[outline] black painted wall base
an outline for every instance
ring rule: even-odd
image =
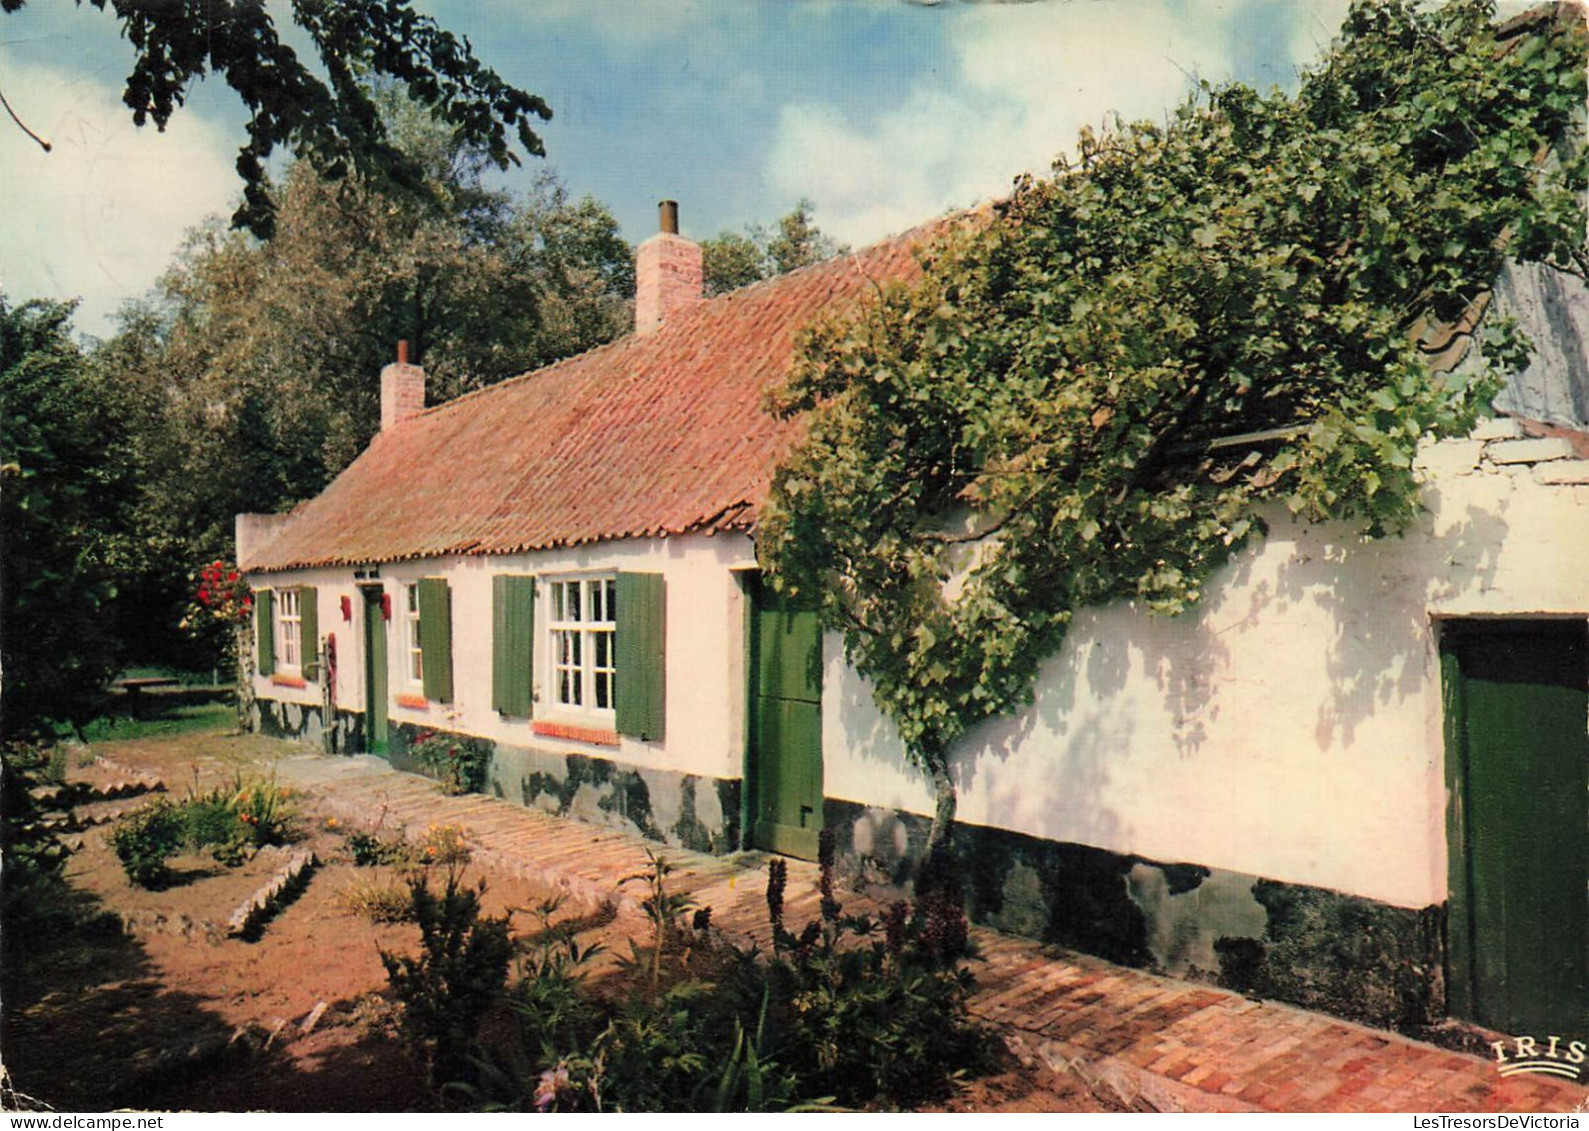
[[[1189,864],[1166,863],[964,823],[956,827],[952,848],[960,867],[970,916],[975,922],[1096,955],[1121,964],[1209,982],[1244,993],[1287,1001],[1381,1027],[1408,1028],[1430,1024],[1445,1015],[1443,908],[1407,909],[1341,893]],[[831,799],[824,806],[824,823],[834,830],[841,864],[859,880],[909,886],[926,846],[930,819]]]
[[[741,845],[740,810],[742,791],[739,779],[720,779],[659,769],[641,768],[598,757],[496,744],[488,777],[488,789],[494,794],[555,815],[627,828],[662,844],[718,855],[737,851]]]
[[[256,697],[253,708],[253,729],[257,732],[272,737],[311,743],[332,754],[351,754],[364,750],[364,714],[337,710],[329,735],[324,723],[323,710],[318,704],[301,704]]]
[[[972,921],[1135,966],[1317,1009],[1380,1027],[1413,1028],[1434,1024],[1445,1016],[1444,907],[1407,909],[1333,891],[1184,863],[1166,863],[979,826],[958,824],[953,843]],[[629,829],[660,843],[720,855],[741,848],[742,782],[628,766],[608,759],[500,744],[460,735],[460,740],[491,747],[487,792],[555,815]],[[824,823],[835,832],[841,866],[860,882],[910,887],[931,826],[925,817],[829,799],[824,806]],[[320,707],[259,699],[255,709],[255,728],[265,734],[326,745]],[[348,754],[362,749],[363,715],[338,711],[330,737],[331,749]],[[396,768],[422,772],[406,752],[419,728],[400,723],[391,729],[390,758]]]

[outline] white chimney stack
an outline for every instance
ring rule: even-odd
[[[425,406],[425,373],[422,367],[408,363],[409,343],[401,339],[398,343],[396,362],[383,367],[380,378],[381,396],[381,430],[385,431],[423,410]]]
[[[656,329],[671,316],[701,301],[703,293],[702,251],[699,245],[678,234],[678,204],[666,200],[659,203],[660,231],[639,245],[636,254],[636,289],[635,330],[637,334],[644,334]]]

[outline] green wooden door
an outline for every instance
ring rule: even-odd
[[[821,742],[821,631],[816,612],[788,608],[771,590],[757,584],[751,586],[751,735],[750,767],[754,817],[753,843],[758,847],[798,857],[815,858],[823,817],[823,784]]]
[[[388,751],[388,690],[387,628],[382,601],[383,589],[371,586],[361,589],[364,600],[364,616],[366,723],[365,748],[367,752],[385,755]]]
[[[1450,624],[1442,638],[1451,805],[1450,994],[1453,1013],[1517,1035],[1581,1034],[1589,1029],[1589,723],[1589,634],[1582,623],[1494,621]]]

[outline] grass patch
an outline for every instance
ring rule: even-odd
[[[378,924],[389,924],[415,921],[412,898],[408,882],[393,878],[374,878],[355,881],[338,894],[338,903],[348,912]]]
[[[104,716],[83,727],[83,740],[92,743],[230,730],[236,727],[236,708],[229,702],[186,704],[160,710],[157,696],[146,695],[145,702],[151,718],[131,718],[124,715]]]

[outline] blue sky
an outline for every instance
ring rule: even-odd
[[[776,218],[805,196],[824,229],[855,246],[1004,192],[1021,171],[1044,171],[1084,124],[1099,125],[1109,113],[1158,118],[1199,78],[1293,87],[1298,69],[1317,59],[1344,16],[1347,0],[1040,0],[1030,3],[922,3],[905,0],[673,0],[422,0],[416,5],[471,39],[479,56],[510,81],[549,100],[556,115],[543,131],[548,153],[506,178],[521,189],[543,168],[555,169],[576,195],[589,193],[610,204],[631,241],[654,231],[657,199],[679,199],[685,234],[698,238]],[[62,0],[31,0],[20,13],[0,16],[0,87],[20,117],[56,146],[48,156],[0,117],[0,286],[12,303],[33,297],[80,298],[79,329],[107,335],[119,304],[146,292],[174,255],[185,231],[212,213],[228,213],[240,188],[232,168],[245,110],[219,81],[201,83],[165,134],[135,128],[118,100],[131,57],[111,14]]]

